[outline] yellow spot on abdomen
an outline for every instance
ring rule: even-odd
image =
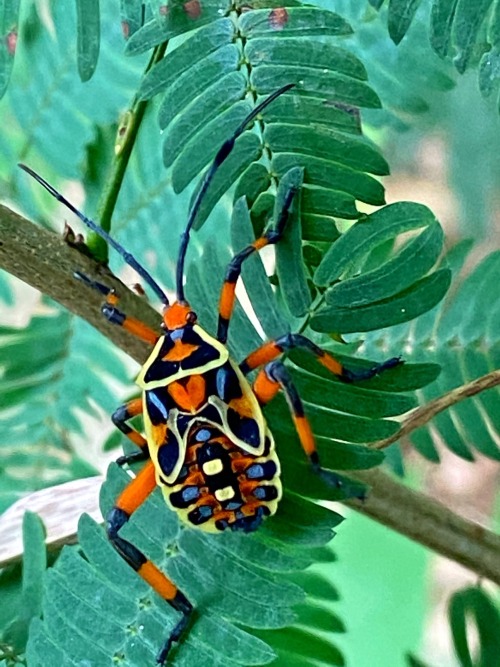
[[[226,501],[231,499],[234,497],[235,493],[233,488],[229,486],[226,487],[221,489],[219,489],[215,491],[215,495],[216,499],[220,502]]]
[[[215,475],[223,471],[223,465],[221,459],[214,459],[203,464],[203,472],[207,475]]]

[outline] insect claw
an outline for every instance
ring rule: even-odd
[[[339,475],[334,472],[319,466],[313,465],[313,469],[327,485],[341,493],[341,497],[338,499],[348,499],[353,498],[361,501],[365,501],[367,497],[366,488],[363,484],[352,481]]]

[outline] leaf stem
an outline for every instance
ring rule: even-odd
[[[371,449],[383,449],[404,437],[418,428],[426,424],[439,413],[460,402],[485,390],[496,386],[500,384],[500,370],[495,370],[468,383],[456,388],[445,394],[414,410],[410,414],[403,422],[399,430],[391,436],[368,445]]]
[[[124,113],[118,131],[117,140],[115,144],[115,154],[106,188],[103,193],[98,208],[98,217],[100,226],[108,233],[111,228],[111,221],[126,170],[149,100],[142,100],[136,94],[129,110]],[[108,250],[106,242],[98,235],[94,233],[89,233],[87,244],[96,259],[104,263],[108,262]],[[144,75],[157,63],[163,59],[168,43],[164,42],[155,48],[145,70]]]

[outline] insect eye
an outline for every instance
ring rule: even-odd
[[[197,318],[197,316],[195,312],[191,311],[189,311],[186,316],[186,322],[193,324],[196,322]]]

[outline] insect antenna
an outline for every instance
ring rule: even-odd
[[[133,268],[152,289],[160,299],[164,305],[169,306],[169,300],[161,288],[152,277],[140,263],[104,230],[81,212],[59,192],[37,173],[25,164],[20,163],[17,165],[31,176],[39,183],[56,199],[63,204],[69,209],[89,228],[100,236],[123,257],[126,263]]]
[[[230,154],[234,146],[236,139],[243,133],[247,126],[258,114],[278,97],[296,85],[292,83],[282,87],[270,95],[252,110],[237,128],[229,139],[225,141],[217,153],[210,167],[207,171],[201,183],[197,194],[190,211],[185,229],[181,236],[181,240],[177,265],[176,283],[177,295],[177,299],[181,302],[185,300],[184,296],[183,279],[185,258],[190,236],[190,231],[195,221],[203,199],[214,176],[218,169]]]

